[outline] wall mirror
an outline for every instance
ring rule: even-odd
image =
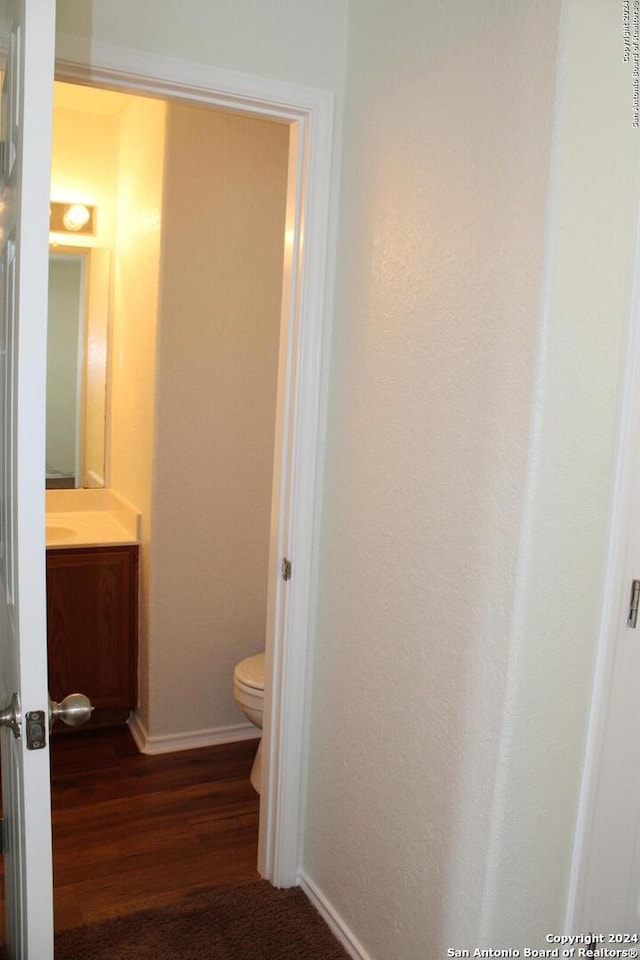
[[[109,316],[111,256],[109,250],[96,247],[56,247],[50,247],[47,353],[46,442],[46,487],[50,488],[105,487]]]

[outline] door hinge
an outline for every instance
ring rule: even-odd
[[[0,853],[4,854],[4,853],[8,852],[7,847],[5,840],[5,819],[0,817]]]
[[[627,626],[634,629],[637,627],[638,616],[638,612],[640,601],[640,580],[635,578],[632,582],[631,594],[628,617]]]
[[[282,579],[285,581],[289,581],[291,578],[291,572],[292,570],[291,561],[284,557],[282,561]]]

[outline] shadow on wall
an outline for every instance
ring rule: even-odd
[[[332,348],[319,574],[319,610],[315,644],[304,870],[374,957],[445,956],[449,947],[478,947],[486,864],[490,855],[495,776],[500,747],[517,569],[527,482],[528,444],[536,356],[554,102],[558,19],[553,3],[507,8],[500,0],[474,5],[408,1],[400,6],[352,1],[343,173],[341,239]]]

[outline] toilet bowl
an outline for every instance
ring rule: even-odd
[[[262,729],[263,723],[264,679],[264,665],[265,657],[264,652],[242,660],[234,668],[234,697],[238,705],[245,715],[257,728]],[[261,761],[262,739],[260,741],[250,776],[250,781],[257,792],[261,793]]]

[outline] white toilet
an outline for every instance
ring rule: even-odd
[[[234,668],[234,696],[238,705],[248,719],[258,728],[262,730],[263,720],[265,657],[264,652],[242,660]],[[257,792],[261,793],[261,760],[262,740],[260,742],[250,775],[250,781]]]

